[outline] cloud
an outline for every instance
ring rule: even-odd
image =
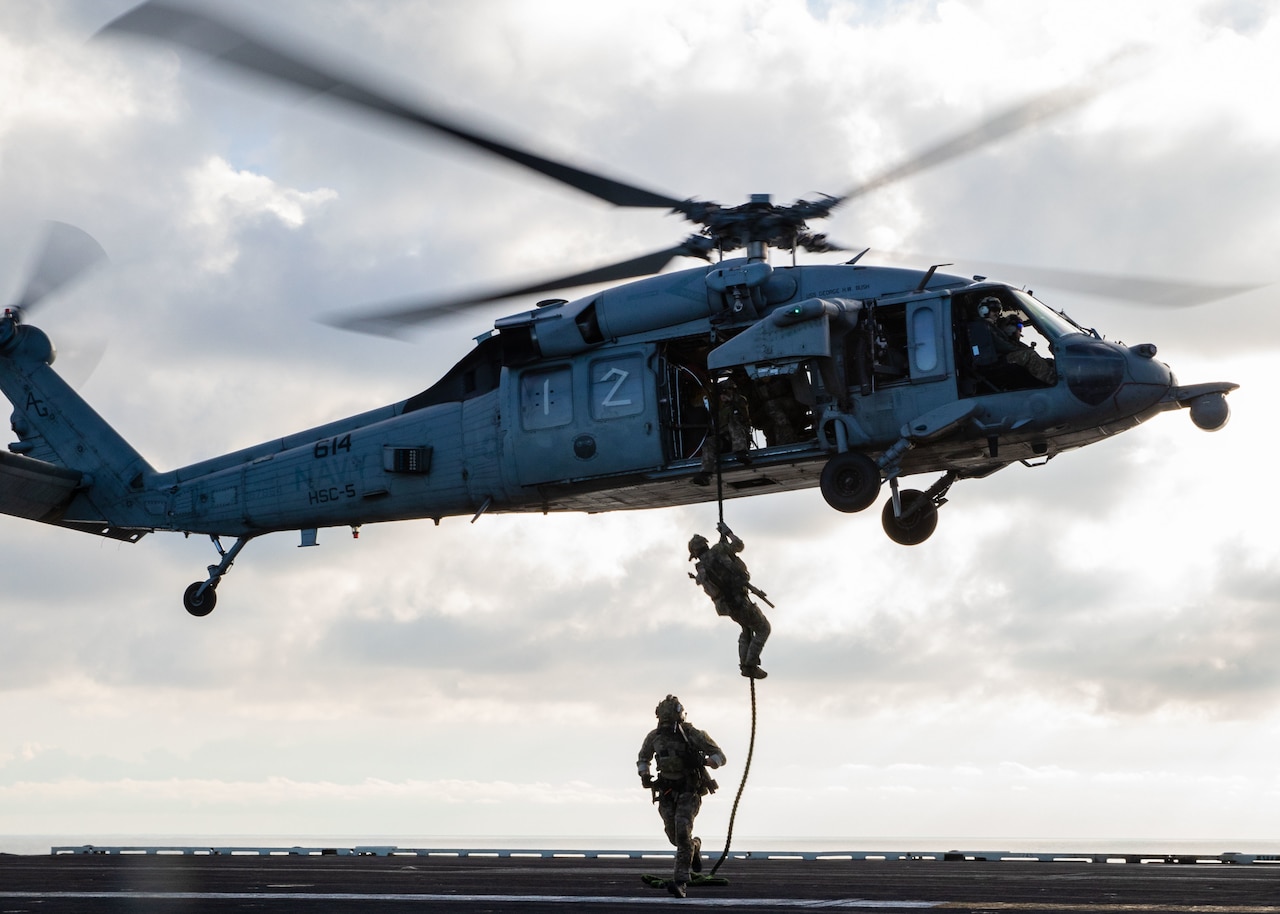
[[[288,229],[297,230],[317,207],[335,198],[337,193],[327,188],[308,192],[278,187],[270,178],[242,170],[236,171],[221,157],[213,156],[189,176],[190,202],[189,220],[208,233],[207,252],[202,262],[203,269],[223,274],[233,267],[240,254],[232,239],[241,226],[253,225],[266,216],[272,216]]]
[[[723,787],[740,776],[752,718],[736,665],[736,631],[687,580],[686,539],[715,529],[715,504],[598,515],[470,517],[322,531],[316,550],[283,533],[251,542],[223,583],[214,615],[192,620],[178,598],[217,556],[207,539],[153,535],[132,546],[0,518],[0,714],[0,832],[379,834],[449,832],[662,836],[629,767],[659,698],[674,691],[731,756]],[[1269,445],[1278,330],[1271,286],[1198,308],[1153,310],[1049,288],[1030,268],[1007,275],[1112,339],[1156,343],[1183,383],[1234,379],[1232,424],[1210,436],[1173,414],[1081,451],[954,486],[931,541],[908,549],[886,541],[873,508],[858,516],[831,511],[816,490],[726,501],[725,518],[745,539],[753,579],[775,600],[744,835],[903,834],[1270,835],[1275,813],[1277,555],[1269,519],[1280,506],[1261,475]],[[666,192],[735,204],[756,191],[780,200],[840,191],[1027,97],[1086,77],[1139,33],[1151,44],[1142,69],[1076,112],[849,204],[820,228],[847,244],[925,251],[967,273],[964,259],[1217,283],[1269,283],[1277,247],[1275,122],[1257,116],[1276,80],[1280,18],[1269,4],[1021,4],[1008,0],[897,4],[748,2],[727,9],[672,3],[308,3],[226,7],[513,142]],[[531,305],[520,300],[431,329],[411,345],[338,333],[312,319],[372,302],[497,286],[614,261],[672,244],[689,230],[660,212],[618,210],[450,142],[346,112],[331,100],[276,93],[167,52],[85,39],[124,4],[68,3],[0,13],[0,190],[0,269],[18,285],[43,217],[81,224],[105,245],[112,264],[43,309],[36,320],[59,343],[81,330],[111,343],[83,393],[158,468],[174,468],[407,397],[431,385],[497,317]],[[707,830],[725,827],[727,788],[703,812]]]

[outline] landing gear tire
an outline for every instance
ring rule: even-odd
[[[902,545],[917,545],[928,539],[935,531],[938,521],[937,507],[927,497],[923,492],[916,490],[902,490],[899,497],[904,517],[900,518],[895,515],[892,498],[885,504],[882,514],[882,525],[887,535],[895,542]]]
[[[825,499],[832,508],[847,513],[855,513],[863,510],[873,504],[879,492],[881,481],[880,471],[875,461],[863,454],[850,451],[834,455],[825,465],[820,478],[820,489]]]
[[[197,617],[203,617],[212,612],[216,604],[216,593],[213,587],[206,588],[203,594],[196,596],[200,588],[204,586],[205,582],[195,582],[188,587],[184,593],[183,600],[184,606],[188,613]]]

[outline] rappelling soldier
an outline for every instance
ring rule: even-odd
[[[701,534],[695,534],[688,543],[689,560],[696,560],[696,574],[690,574],[712,600],[719,615],[728,616],[741,626],[739,645],[740,674],[753,679],[764,679],[768,674],[759,666],[762,649],[772,629],[760,608],[749,598],[752,592],[771,605],[763,591],[750,584],[750,575],[745,564],[738,555],[744,548],[744,544],[722,521],[716,526],[721,535],[719,542],[713,546]]]
[[[651,790],[663,821],[667,838],[676,849],[673,878],[665,884],[669,892],[677,897],[685,897],[691,871],[702,872],[701,840],[693,835],[694,820],[700,810],[702,797],[715,791],[718,786],[706,771],[706,767],[719,768],[727,761],[722,751],[708,734],[686,723],[684,710],[678,698],[669,694],[654,708],[659,725],[646,736],[637,758],[637,769],[643,786]],[[651,760],[656,762],[657,777],[651,773]]]

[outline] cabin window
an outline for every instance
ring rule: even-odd
[[[644,362],[639,353],[625,356],[600,359],[591,362],[591,406],[593,419],[610,419],[640,414],[644,409]]]
[[[925,373],[933,371],[938,365],[938,354],[936,320],[935,311],[931,308],[917,308],[912,317],[912,333],[915,357],[915,367],[918,372]]]
[[[520,402],[523,428],[528,430],[550,428],[570,424],[573,414],[571,387],[571,369],[567,365],[558,368],[525,372],[521,377],[520,390]]]

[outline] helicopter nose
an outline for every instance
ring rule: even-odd
[[[1069,343],[1059,355],[1059,368],[1065,375],[1068,388],[1077,399],[1090,406],[1099,406],[1115,395],[1126,379],[1126,359],[1122,349],[1109,342],[1083,338]]]
[[[1168,365],[1155,358],[1157,350],[1155,344],[1146,343],[1129,347],[1126,361],[1129,378],[1133,383],[1162,386],[1167,389],[1175,383],[1174,375]]]
[[[1130,347],[1106,341],[1089,339],[1076,341],[1065,347],[1061,361],[1066,375],[1067,387],[1075,397],[1087,405],[1097,407],[1109,402],[1128,415],[1142,411],[1165,396],[1173,384],[1173,374],[1167,365],[1155,359],[1156,349],[1151,343]]]
[[[1125,353],[1125,378],[1117,395],[1117,405],[1127,412],[1138,413],[1161,401],[1177,382],[1172,371],[1167,364],[1155,358],[1156,346],[1148,343],[1129,347]]]

